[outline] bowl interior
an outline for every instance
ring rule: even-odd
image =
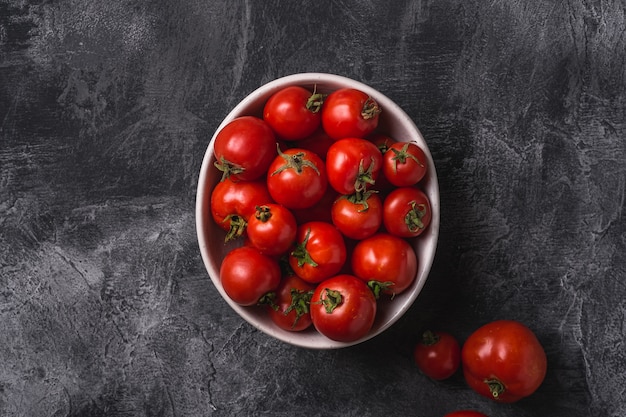
[[[196,205],[196,228],[202,259],[213,283],[224,299],[244,320],[265,333],[285,342],[302,347],[314,349],[331,349],[345,347],[365,341],[379,334],[396,322],[410,307],[420,292],[428,276],[435,254],[439,230],[440,213],[439,190],[435,167],[428,147],[422,135],[412,120],[398,105],[376,90],[360,82],[338,75],[319,73],[303,73],[283,77],[262,86],[243,99],[227,116],[218,127],[209,144],[205,154],[199,176]],[[222,259],[232,249],[241,244],[237,242],[224,243],[225,232],[214,223],[210,214],[210,197],[211,191],[221,178],[221,174],[214,166],[213,146],[217,132],[236,117],[247,115],[261,116],[264,103],[274,92],[291,85],[298,85],[326,93],[345,87],[356,88],[368,94],[378,102],[382,109],[378,130],[400,141],[415,141],[423,148],[428,159],[428,174],[421,182],[420,186],[430,199],[432,214],[431,224],[420,236],[412,241],[418,257],[418,269],[417,276],[411,287],[390,300],[386,297],[381,297],[375,322],[371,331],[365,338],[349,343],[332,341],[311,328],[302,332],[289,332],[275,326],[262,307],[240,307],[226,295],[220,282],[219,271]]]

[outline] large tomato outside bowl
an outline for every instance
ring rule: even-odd
[[[342,76],[324,73],[300,73],[279,78],[262,86],[243,99],[226,117],[218,127],[207,148],[199,175],[195,209],[197,237],[202,258],[211,280],[217,290],[234,311],[250,324],[270,336],[296,346],[313,349],[333,349],[346,347],[366,341],[380,334],[391,326],[410,308],[422,289],[428,276],[434,259],[439,232],[440,208],[439,187],[433,159],[424,138],[410,117],[395,103],[380,92],[365,84]],[[238,305],[227,296],[221,284],[219,274],[221,262],[229,251],[242,244],[238,242],[224,243],[225,232],[214,223],[210,213],[210,196],[212,190],[221,178],[221,173],[215,167],[214,144],[216,133],[238,116],[251,115],[261,117],[264,104],[272,94],[288,86],[302,86],[321,93],[329,93],[343,87],[359,89],[374,98],[382,109],[378,130],[382,131],[399,141],[414,141],[424,150],[428,164],[427,176],[420,183],[420,187],[429,198],[432,211],[432,218],[429,227],[417,238],[412,241],[418,260],[418,269],[416,278],[410,287],[392,299],[381,298],[373,327],[367,335],[359,340],[348,342],[341,342],[330,340],[312,328],[302,332],[292,332],[278,328],[271,320],[265,309]]]

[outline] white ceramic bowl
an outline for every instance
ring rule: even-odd
[[[240,243],[224,243],[225,232],[215,225],[210,214],[210,193],[221,177],[221,173],[214,166],[215,159],[213,149],[216,133],[212,138],[205,153],[198,181],[196,208],[196,221],[197,235],[202,258],[211,280],[225,301],[244,319],[253,326],[267,334],[280,340],[301,347],[315,349],[330,349],[346,347],[368,340],[384,331],[397,321],[411,306],[420,292],[428,276],[434,257],[438,238],[440,217],[440,204],[438,182],[435,167],[428,147],[422,135],[412,120],[398,105],[376,90],[360,82],[341,76],[323,73],[300,73],[277,79],[262,86],[247,96],[229,113],[216,130],[217,133],[227,124],[237,117],[245,115],[261,116],[264,103],[276,91],[291,85],[300,85],[312,90],[315,86],[318,92],[327,93],[343,87],[356,88],[366,93],[376,100],[382,109],[377,130],[387,134],[399,141],[415,141],[423,148],[428,159],[428,173],[419,185],[431,200],[432,218],[430,225],[414,242],[419,264],[416,278],[412,286],[391,300],[381,296],[375,322],[369,334],[360,340],[348,343],[333,341],[320,334],[312,327],[303,332],[291,332],[283,330],[274,325],[264,309],[259,307],[243,307],[233,302],[226,294],[220,282],[219,273],[221,262],[227,252]]]

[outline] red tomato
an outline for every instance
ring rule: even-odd
[[[324,130],[320,128],[315,132],[311,135],[304,139],[292,143],[298,148],[310,150],[315,153],[324,161],[326,160],[326,155],[328,150],[335,140],[331,138]]]
[[[332,223],[348,238],[359,240],[364,239],[373,235],[379,230],[382,224],[382,202],[379,196],[373,192],[367,191],[362,195],[358,194],[346,195],[341,196],[336,199],[331,209]]]
[[[387,135],[375,132],[367,137],[367,139],[374,143],[379,149],[383,155],[384,155],[389,148],[395,143],[397,142],[396,140]]]
[[[401,238],[385,233],[378,233],[373,236],[360,241],[356,244],[351,257],[352,272],[358,277],[374,286],[375,293],[378,297],[380,292],[391,295],[400,293],[407,289],[414,281],[417,273],[418,261],[415,252],[408,242]]]
[[[449,333],[440,331],[425,331],[414,349],[414,358],[415,362],[421,371],[427,376],[435,380],[443,380],[452,376],[459,369],[461,351],[460,346],[456,338]]]
[[[218,183],[213,190],[211,194],[211,204],[210,208],[212,216],[217,225],[228,232],[226,237],[226,241],[233,239],[242,235],[246,229],[248,220],[256,211],[256,207],[273,201],[269,193],[264,181],[246,181],[234,182],[231,178],[227,178],[223,181]]]
[[[367,94],[357,89],[343,88],[335,91],[328,95],[324,102],[321,115],[323,129],[335,140],[348,137],[356,137],[363,138],[372,133],[378,125],[379,116],[381,109],[377,102]]]
[[[292,246],[295,241],[297,226],[295,217],[288,209],[281,205],[271,203],[258,206],[254,215],[249,217],[247,227],[247,235],[250,243],[266,255],[279,255],[284,253]]]
[[[259,118],[251,116],[243,116],[233,120],[221,129],[215,137],[214,145],[215,165],[223,173],[222,180],[228,178],[244,181],[254,180],[263,176],[276,155],[276,140],[274,132],[266,122]]]
[[[329,183],[339,194],[352,194],[356,192],[362,192],[371,187],[375,182],[380,172],[382,164],[382,155],[379,149],[370,141],[363,139],[351,137],[338,140],[328,149],[326,160],[326,169]]]
[[[257,304],[263,296],[276,289],[280,283],[281,279],[281,271],[278,261],[268,256],[262,254],[255,248],[248,246],[244,246],[232,250],[224,257],[220,269],[220,280],[224,290],[229,297],[236,303],[245,306]]]
[[[315,287],[295,275],[288,275],[282,279],[281,283],[275,292],[275,297],[272,304],[268,308],[268,312],[273,322],[279,327],[288,331],[301,331],[307,329],[312,324],[309,305],[311,297],[314,291]]]
[[[314,326],[319,333],[333,340],[344,342],[351,342],[365,337],[371,329],[375,318],[377,306],[375,297],[372,292],[364,282],[351,275],[341,274],[324,281],[318,285],[311,299],[311,316]]]
[[[534,393],[539,387],[543,381],[547,370],[547,359],[544,349],[533,332],[526,326],[520,322],[509,320],[498,320],[482,326],[469,336],[462,349],[462,359],[464,375],[469,386],[483,396],[501,402],[509,403],[517,401]]]
[[[341,269],[346,261],[347,253],[344,238],[334,225],[324,222],[314,221],[299,225],[296,237],[296,245],[289,257],[289,263],[293,271],[301,278],[310,283],[318,283],[338,273]]]
[[[312,207],[321,199],[326,191],[328,182],[324,163],[319,156],[312,152],[304,149],[293,148],[279,153],[270,166],[267,173],[267,185],[270,194],[275,201],[290,209],[302,209]]]
[[[430,203],[426,194],[418,188],[414,187],[400,187],[390,192],[384,201],[383,210],[383,223],[388,233],[405,238],[409,238],[418,236],[429,226],[432,216]]]
[[[324,96],[322,94],[312,93],[304,87],[298,86],[289,86],[273,94],[267,101],[264,107],[263,118],[282,139],[290,141],[302,139],[312,134],[317,130],[321,123],[321,115],[320,110],[322,106]]]
[[[413,142],[398,142],[391,145],[385,153],[383,157],[383,172],[386,179],[392,184],[399,187],[413,186],[423,179],[427,171],[427,160],[423,149]]]
[[[460,410],[450,413],[447,414],[443,417],[488,417],[488,416],[480,412],[471,410]]]

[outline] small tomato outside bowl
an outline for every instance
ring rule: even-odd
[[[351,346],[368,340],[380,334],[391,326],[410,308],[422,289],[430,271],[435,255],[439,231],[440,213],[440,202],[438,181],[432,156],[422,135],[410,117],[395,103],[380,92],[365,84],[342,76],[324,73],[300,73],[279,78],[260,87],[243,99],[226,117],[218,127],[209,144],[205,154],[199,175],[195,209],[197,237],[202,258],[209,275],[215,287],[232,309],[251,325],[270,336],[296,346],[312,349],[335,349]],[[246,115],[261,117],[264,104],[272,94],[286,87],[299,85],[321,93],[329,93],[343,87],[359,89],[374,98],[382,109],[377,130],[399,141],[415,141],[424,151],[428,160],[428,172],[418,185],[429,196],[432,212],[432,218],[429,226],[419,237],[411,241],[418,257],[418,268],[417,275],[411,287],[391,299],[382,297],[378,302],[377,317],[369,334],[358,340],[346,343],[330,340],[316,331],[313,327],[301,332],[292,332],[280,329],[272,322],[264,307],[243,307],[233,302],[226,294],[220,282],[219,273],[221,262],[228,252],[242,243],[240,242],[224,243],[225,232],[214,223],[210,213],[210,194],[221,178],[221,173],[214,166],[215,159],[213,148],[216,135],[222,128],[235,118]]]

